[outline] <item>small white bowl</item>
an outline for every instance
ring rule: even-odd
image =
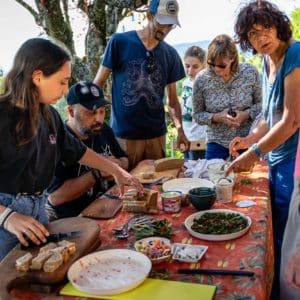
[[[208,246],[199,245],[195,245],[178,243],[174,243],[172,246],[172,251],[173,255],[172,258],[179,261],[186,262],[195,263],[201,259],[207,250]]]

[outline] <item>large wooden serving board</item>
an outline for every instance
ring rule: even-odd
[[[34,271],[22,272],[15,269],[15,261],[29,251],[34,255],[38,254],[39,248],[35,246],[25,250],[21,250],[20,245],[18,245],[4,258],[0,264],[0,299],[12,299],[12,297],[8,294],[10,290],[14,288],[31,284],[43,284],[48,285],[55,284],[62,281],[66,278],[67,271],[74,261],[94,250],[100,245],[99,235],[100,231],[99,225],[94,220],[78,217],[62,219],[50,223],[47,227],[51,233],[74,231],[80,230],[81,232],[80,236],[67,240],[76,242],[76,252],[70,256],[69,261],[60,266],[56,271],[49,273],[42,271]]]
[[[155,160],[145,160],[147,161],[143,161],[137,165],[137,167],[132,170],[131,173],[133,175],[139,179],[141,183],[148,184],[155,182],[160,179],[164,177],[167,181],[167,179],[172,179],[177,178],[178,174],[179,174],[180,168],[172,169],[159,172],[155,172],[154,161]],[[145,172],[154,172],[154,178],[148,179],[146,179],[142,178],[142,173],[144,173]]]

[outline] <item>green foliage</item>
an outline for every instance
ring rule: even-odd
[[[240,62],[246,62],[251,64],[255,66],[260,74],[262,73],[262,60],[260,55],[253,55],[248,53],[244,55],[243,53],[239,53],[239,58]]]
[[[179,98],[182,93],[182,89],[183,81],[186,79],[184,78],[182,79],[176,83],[176,91]]]
[[[293,29],[293,37],[296,39],[300,39],[300,8],[296,8],[291,14],[291,18]]]
[[[65,121],[67,120],[67,112],[66,107],[67,105],[65,97],[64,97],[60,99],[54,106],[59,113],[62,119]]]
[[[167,126],[166,143],[166,157],[170,157],[181,158],[183,157],[183,155],[180,151],[176,149],[177,133],[177,131],[173,124],[169,122]]]
[[[0,94],[4,93],[3,92],[3,91],[4,77],[0,77]]]

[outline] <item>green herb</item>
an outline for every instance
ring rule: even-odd
[[[240,231],[247,227],[248,223],[247,219],[238,214],[232,213],[205,213],[198,219],[194,219],[191,228],[195,231],[199,233],[206,234],[229,234]]]
[[[172,224],[166,219],[152,219],[154,220],[150,222],[152,223],[142,224],[134,224],[132,228],[136,237],[136,239],[141,239],[146,237],[155,236],[170,237],[172,233]]]
[[[240,183],[242,185],[249,185],[253,184],[252,180],[248,178],[245,178],[241,180]]]

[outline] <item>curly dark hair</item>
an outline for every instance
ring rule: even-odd
[[[286,42],[291,38],[292,34],[292,30],[291,23],[289,19],[286,14],[278,9],[276,5],[264,0],[258,0],[248,3],[246,6],[242,7],[238,14],[234,28],[235,32],[235,37],[240,44],[240,46],[243,51],[251,50],[255,55],[257,52],[253,47],[248,38],[248,32],[252,29],[254,24],[260,25],[266,28],[274,27],[277,31],[277,36],[279,40]]]

